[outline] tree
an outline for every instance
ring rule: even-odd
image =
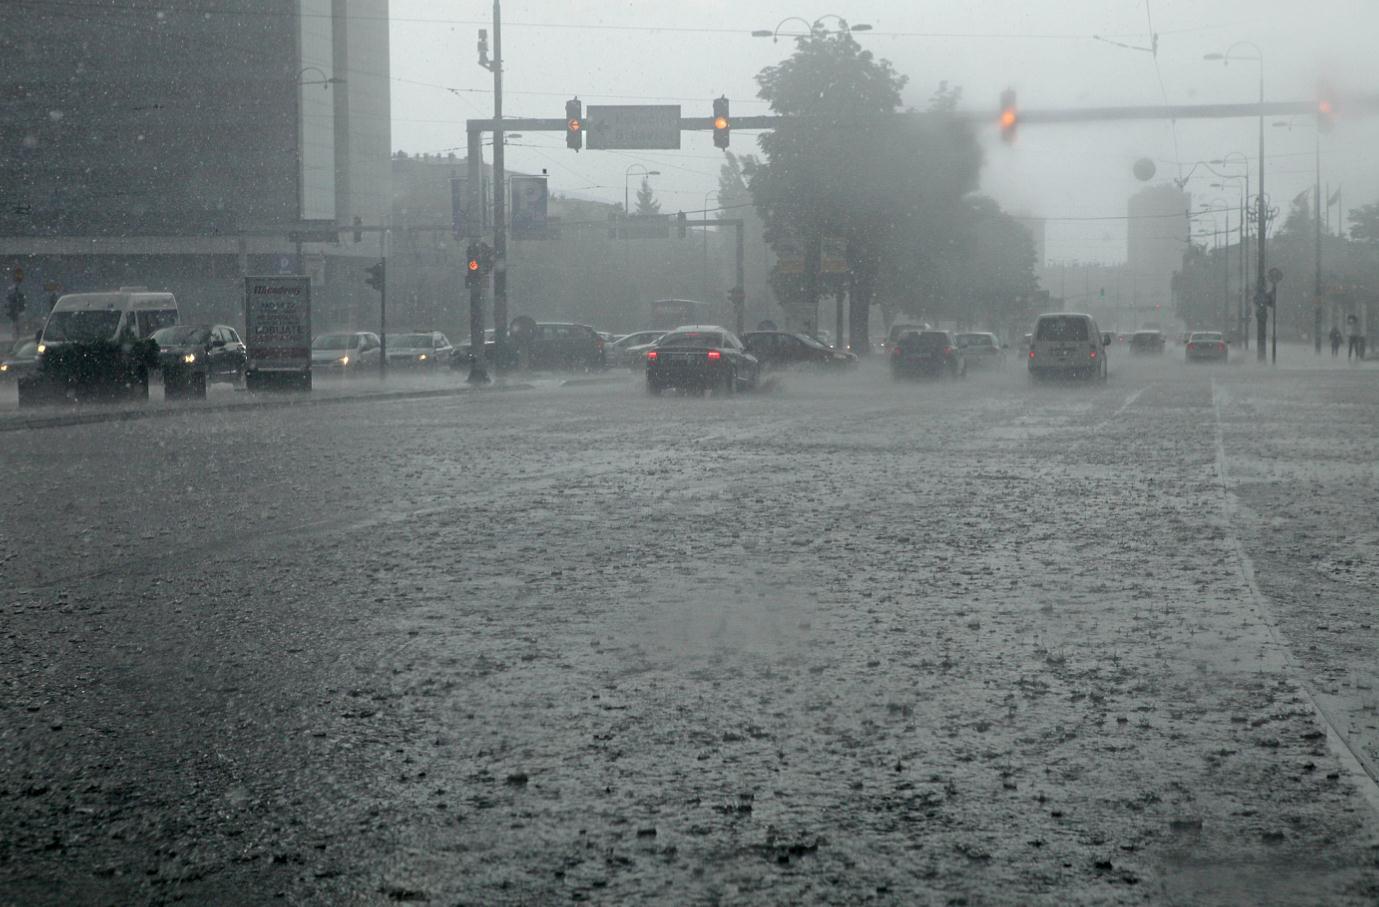
[[[818,298],[817,262],[825,235],[843,239],[850,271],[850,336],[855,347],[867,349],[869,308],[878,289],[899,290],[899,284],[883,285],[885,272],[902,270],[900,260],[917,257],[937,258],[953,238],[944,232],[944,219],[976,185],[982,156],[969,127],[950,113],[957,96],[943,85],[929,113],[900,112],[901,90],[907,82],[887,61],[875,59],[844,30],[830,34],[820,29],[798,39],[793,56],[758,73],[759,94],[777,114],[791,117],[759,140],[766,161],[744,160],[743,168],[755,205],[766,223],[766,237],[780,255],[793,249],[806,260],[804,280],[778,279],[776,285],[811,311]]]
[[[635,214],[645,216],[660,214],[661,203],[656,200],[648,178],[644,176],[637,192]]]
[[[1375,246],[1379,246],[1379,203],[1370,203],[1359,208],[1350,210],[1348,219],[1351,225],[1350,236],[1353,240]]]

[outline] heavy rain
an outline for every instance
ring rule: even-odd
[[[1379,902],[1379,181],[1370,151],[1379,141],[1379,8],[1352,0],[858,2],[821,10],[764,0],[639,4],[506,0],[7,0],[0,4],[0,439],[6,483],[0,515],[0,904],[495,904],[1373,905]]]

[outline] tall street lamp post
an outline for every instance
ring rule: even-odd
[[[774,29],[770,30],[761,29],[750,32],[753,37],[770,37],[775,44],[778,40],[781,27],[790,22],[798,22],[806,26],[807,34],[812,34],[816,31],[827,31],[822,24],[825,19],[833,19],[837,21],[838,27],[837,33],[852,32],[862,32],[872,30],[871,24],[860,23],[849,26],[846,20],[836,14],[826,14],[811,22],[799,16],[793,16],[782,19]]]
[[[1267,340],[1267,322],[1269,315],[1269,302],[1268,293],[1264,287],[1266,279],[1266,247],[1267,243],[1265,189],[1264,89],[1264,56],[1261,48],[1251,41],[1237,41],[1223,53],[1211,53],[1204,56],[1205,60],[1218,60],[1227,66],[1232,59],[1253,61],[1257,63],[1259,70],[1259,97],[1258,156],[1259,164],[1257,220],[1256,233],[1258,248],[1256,271],[1255,302],[1257,322],[1257,357],[1261,362],[1266,358],[1265,347]],[[1254,56],[1233,56],[1236,49],[1243,47],[1254,49]]]
[[[628,187],[630,175],[635,168],[641,168],[642,174],[645,177],[656,175],[661,175],[661,171],[649,170],[644,166],[638,163],[633,163],[625,170],[624,191],[624,217],[629,216],[631,212],[629,200],[630,199]]]

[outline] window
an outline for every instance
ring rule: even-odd
[[[1087,341],[1089,335],[1087,322],[1084,318],[1062,317],[1040,319],[1037,329],[1036,340],[1047,341]]]
[[[141,311],[137,313],[138,336],[144,338],[151,337],[153,333],[161,328],[177,324],[177,310],[155,310]]]

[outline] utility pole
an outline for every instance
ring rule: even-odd
[[[387,373],[387,321],[386,317],[387,287],[386,279],[387,271],[387,245],[388,231],[386,225],[380,231],[380,260],[384,277],[379,288],[380,298],[380,329],[379,333],[380,345],[379,378],[385,380]]]
[[[1323,293],[1322,260],[1322,210],[1320,158],[1320,122],[1315,135],[1315,178],[1314,195],[1315,199],[1314,212],[1315,247],[1314,294],[1314,353],[1320,357],[1322,350],[1322,339],[1323,313],[1322,309]]]
[[[733,291],[733,301],[735,306],[736,322],[736,331],[739,336],[745,331],[745,258],[744,218],[736,218],[736,239],[735,274],[736,284]]]
[[[472,127],[467,130],[467,180],[468,200],[465,226],[468,241],[471,247],[476,247],[481,237],[483,204],[481,183],[482,171],[481,149],[482,145],[482,132]],[[468,280],[470,315],[469,328],[471,356],[471,366],[467,381],[472,384],[485,384],[490,380],[485,367],[485,355],[483,303],[483,291],[481,279]],[[481,32],[480,46],[482,55],[485,48],[484,38]]]
[[[1265,197],[1265,138],[1263,106],[1264,102],[1264,81],[1262,55],[1261,51],[1259,70],[1259,94],[1261,107],[1258,128],[1258,155],[1259,167],[1256,240],[1258,245],[1257,256],[1255,299],[1257,326],[1257,361],[1265,361],[1265,354],[1267,321],[1270,316],[1268,294],[1265,288],[1266,275],[1267,209]],[[1273,357],[1276,363],[1276,346]]]
[[[494,56],[490,66],[494,79],[493,161],[495,194],[494,206],[493,316],[495,328],[495,366],[500,374],[507,369],[507,335],[508,313],[507,308],[506,213],[506,190],[504,148],[504,128],[502,118],[501,0],[493,0]]]

